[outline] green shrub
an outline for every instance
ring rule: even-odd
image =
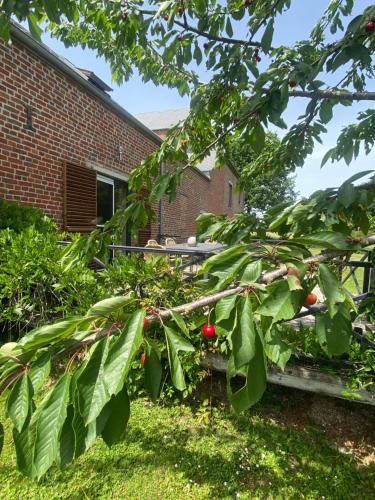
[[[0,198],[0,230],[7,229],[11,229],[18,233],[21,232],[28,227],[32,226],[40,232],[44,233],[57,228],[53,220],[47,217],[42,210],[29,205],[21,205],[20,203],[13,201],[8,201]]]
[[[30,329],[63,316],[75,313],[85,312],[90,305],[101,298],[102,290],[98,286],[94,271],[87,268],[84,264],[79,262],[69,268],[65,269],[61,261],[64,249],[57,243],[64,236],[56,232],[40,233],[34,227],[30,227],[19,233],[9,230],[0,231],[0,340],[5,341],[17,338]]]

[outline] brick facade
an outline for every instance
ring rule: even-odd
[[[11,47],[0,42],[0,197],[32,204],[42,209],[62,226],[64,209],[63,176],[63,163],[68,162],[86,166],[103,173],[124,178],[149,154],[158,147],[160,141],[157,136],[132,119],[127,119],[126,112],[111,104],[108,95],[103,100],[97,91],[93,91],[60,67],[45,59],[39,51],[28,45],[22,37],[17,36],[18,27]],[[164,219],[162,231],[166,235],[170,234],[181,240],[195,233],[195,219],[201,211],[228,212],[227,193],[228,179],[232,179],[234,186],[237,179],[229,169],[225,168],[212,173],[211,181],[198,172],[190,171],[179,190],[177,201],[170,206],[164,199],[163,206]],[[233,193],[233,207],[228,211],[232,213],[243,209],[238,202],[238,194]],[[160,230],[158,225],[152,224],[150,236],[157,239]],[[32,130],[27,128],[28,120],[27,108],[32,110]]]

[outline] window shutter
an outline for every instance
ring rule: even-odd
[[[66,231],[73,232],[79,232],[84,233],[89,232],[96,228],[96,192],[97,188],[96,173],[94,170],[81,166],[69,163],[65,163],[64,176],[64,227]]]

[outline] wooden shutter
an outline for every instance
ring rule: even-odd
[[[69,163],[65,163],[64,174],[64,227],[66,231],[73,232],[79,232],[84,233],[89,232],[96,228],[96,219],[97,203],[96,199],[97,193],[97,187],[96,172],[89,168]]]

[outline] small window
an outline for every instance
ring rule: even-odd
[[[103,227],[105,223],[111,218],[114,212],[114,183],[113,179],[112,179],[99,175],[97,177],[97,227]]]
[[[229,190],[228,203],[228,207],[232,207],[233,190],[233,186],[231,182],[229,182]]]

